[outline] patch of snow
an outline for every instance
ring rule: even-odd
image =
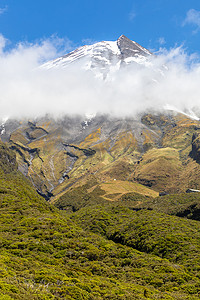
[[[190,109],[186,112],[183,111],[179,109],[172,105],[166,104],[164,107],[164,109],[174,111],[178,113],[180,113],[190,118],[191,119],[195,120],[199,120],[199,119],[195,113]]]
[[[90,124],[92,120],[96,115],[96,113],[87,113],[85,114],[86,120],[83,121],[82,125],[82,129],[86,129],[86,126],[87,128]]]
[[[98,57],[99,60],[104,60],[109,63],[110,63],[108,59],[106,57],[102,56],[102,52],[108,51],[109,50],[115,55],[119,55],[120,51],[117,45],[117,42],[105,41],[101,42],[99,42],[92,45],[87,46],[83,46],[77,49],[66,55],[52,61],[46,63],[42,65],[42,68],[49,69],[53,68],[54,67],[66,66],[82,58],[83,57]]]
[[[145,56],[141,55],[139,55],[132,57],[128,57],[124,59],[125,63],[129,64],[130,63],[135,62],[135,63],[144,65],[148,67],[151,67],[152,65],[152,64]]]
[[[5,134],[5,129],[4,124],[1,124],[0,128],[1,127],[2,128],[0,134],[1,135]]]
[[[81,61],[81,69],[86,70],[91,70],[94,74],[97,79],[104,80],[112,80],[114,73],[119,70],[122,62],[121,51],[117,41],[103,41],[91,45],[87,45],[80,47],[73,51],[61,57],[42,65],[41,68],[48,69],[57,68],[64,69],[71,64]],[[134,42],[136,49],[131,49],[132,56],[128,57],[123,60],[126,64],[135,63],[146,66],[151,68],[152,64],[149,59],[149,56],[152,55],[149,51],[141,46],[135,42]],[[129,50],[128,46],[126,50]]]
[[[117,44],[117,41],[110,41],[105,43],[109,44],[110,48],[113,52],[114,54],[119,55],[120,55],[120,51]]]
[[[4,117],[3,119],[2,117],[2,123],[0,125],[0,135],[2,135],[6,133],[5,126],[5,124],[8,119],[8,117]]]
[[[91,120],[96,116],[96,113],[92,112],[89,112],[85,114],[85,116],[87,119],[88,120],[92,121]]]

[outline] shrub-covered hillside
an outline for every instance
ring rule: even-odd
[[[143,208],[151,209],[155,210],[159,212],[163,212],[172,215],[174,215],[200,221],[200,193],[183,193],[185,194],[164,195],[166,196],[156,198],[154,199],[150,199],[142,203],[141,206]]]
[[[199,299],[200,288],[199,267],[199,222],[158,213],[144,209],[137,212],[127,207],[104,202],[99,206],[93,203],[80,209],[71,215],[59,210],[48,203],[36,193],[30,182],[16,171],[15,158],[5,145],[0,157],[0,229],[0,299],[4,300],[17,299],[92,299]],[[9,155],[12,159],[11,168],[6,168],[7,174],[2,166]],[[141,202],[146,200],[141,196]]]

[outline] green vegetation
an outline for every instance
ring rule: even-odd
[[[16,171],[16,163],[14,155],[6,146],[2,145],[2,152],[0,158],[0,216],[0,299],[4,300],[18,299],[22,300],[37,299],[88,299],[92,300],[109,299],[172,299],[185,299],[198,300],[200,293],[199,259],[200,251],[200,226],[198,221],[190,220],[139,207],[155,200],[149,197],[131,193],[123,195],[121,199],[114,202],[105,200],[101,197],[105,192],[99,187],[93,188],[95,181],[68,193],[56,202],[58,206],[63,204],[63,209],[71,207],[73,202],[76,209],[59,210],[38,195],[29,181]],[[88,188],[91,193],[87,199]],[[4,157],[9,157],[10,164]]]
[[[140,205],[141,208],[152,209],[158,212],[163,212],[171,215],[175,215],[181,217],[186,217],[186,218],[200,221],[200,193],[188,193],[190,194],[184,193],[186,194],[174,194],[147,200]]]
[[[131,200],[130,206],[134,199],[134,205],[136,204],[135,201],[141,202],[141,199],[151,199],[151,197],[155,197],[159,194],[152,190],[137,183],[116,180],[100,184],[92,177],[90,177],[90,181],[85,184],[77,187],[78,188],[73,188],[66,193],[57,200],[54,201],[55,206],[62,210],[71,211],[76,211],[83,207],[88,206],[99,204],[104,204],[108,203],[108,200],[113,201],[117,204],[120,199],[125,200]],[[111,205],[115,205],[114,203]],[[133,197],[130,196],[133,195]]]
[[[197,275],[199,271],[200,255],[200,226],[199,222],[184,219],[143,209],[137,211],[119,205],[114,207],[107,207],[109,206],[86,208],[81,210],[71,217],[81,224],[86,229],[101,234],[109,239],[122,244],[127,245],[142,252],[151,253],[163,258],[167,258],[171,261],[185,266],[191,270]]]
[[[13,171],[17,170],[17,165],[15,156],[14,152],[10,151],[8,147],[5,144],[1,143],[0,144],[0,173],[8,174],[9,173]]]

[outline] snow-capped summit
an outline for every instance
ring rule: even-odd
[[[149,66],[149,59],[152,53],[135,42],[130,40],[126,36],[122,35],[115,41],[104,41],[96,43],[92,45],[86,45],[79,48],[65,55],[47,63],[42,66],[47,69],[56,68],[67,68],[70,64],[79,63],[82,69],[91,70],[94,72],[97,77],[101,77],[105,79],[109,73],[112,73],[117,70],[122,66],[132,63],[136,63],[142,65]]]

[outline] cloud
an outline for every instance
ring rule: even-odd
[[[161,110],[165,107],[172,107],[178,111],[185,111],[190,112],[195,110],[196,115],[200,111],[199,107],[200,91],[199,87],[200,77],[200,64],[196,56],[187,54],[182,47],[174,48],[169,51],[165,49],[161,49],[157,55],[152,57],[147,67],[142,66],[135,64],[122,68],[118,71],[113,73],[112,80],[101,80],[95,77],[93,72],[82,70],[81,60],[79,63],[70,65],[66,68],[54,68],[50,69],[40,68],[41,64],[62,54],[61,48],[67,43],[65,40],[48,39],[34,44],[21,43],[9,51],[4,48],[6,40],[2,35],[0,41],[1,46],[0,61],[0,118],[11,117],[26,117],[31,118],[44,115],[47,113],[57,116],[64,114],[84,114],[88,112],[110,113],[119,116],[132,116],[150,109]]]
[[[158,42],[161,46],[162,45],[166,44],[165,38],[164,37],[160,37],[158,40]]]
[[[132,21],[134,20],[136,16],[136,13],[133,9],[129,14],[129,20]]]
[[[196,29],[194,32],[195,34],[200,28],[200,11],[194,9],[190,9],[187,13],[186,16],[185,21],[184,19],[183,26],[184,26],[188,24],[193,25],[197,28]]]
[[[4,14],[8,9],[8,6],[7,6],[3,8],[0,8],[0,15]]]
[[[4,49],[8,41],[1,33],[0,35],[0,54],[3,54]]]

